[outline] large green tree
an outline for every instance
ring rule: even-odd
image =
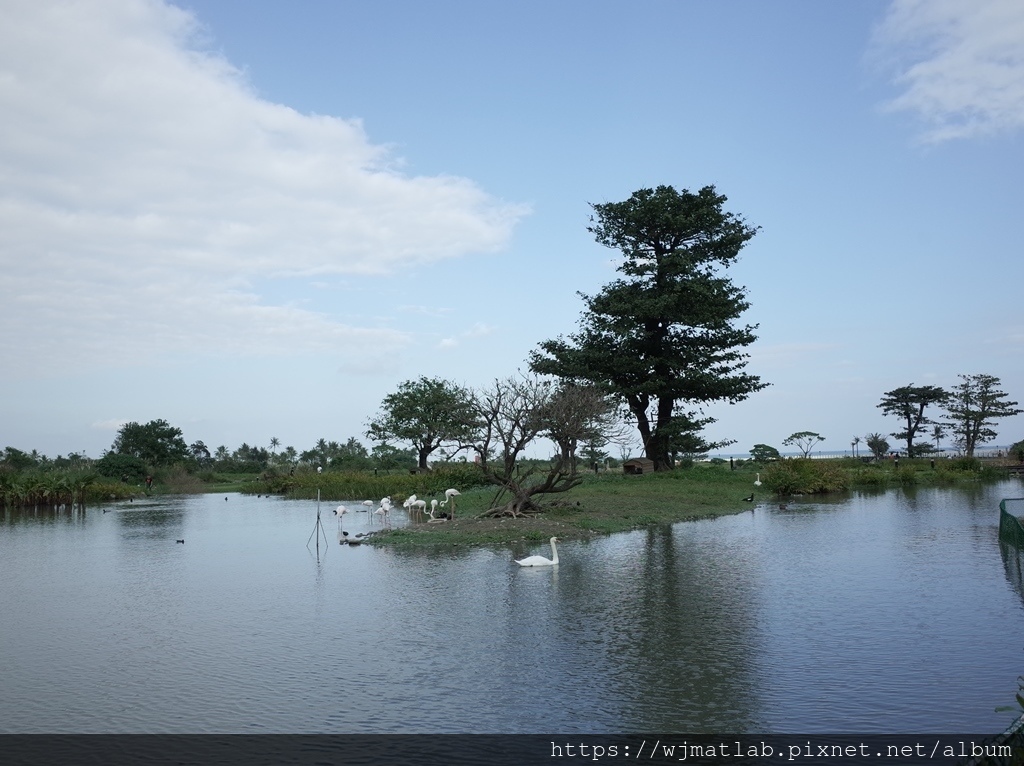
[[[654,461],[656,471],[673,467],[672,454],[704,451],[729,442],[710,444],[700,439],[701,428],[714,421],[701,415],[703,405],[720,401],[736,402],[765,387],[758,377],[743,372],[749,356],[741,350],[755,341],[754,326],[737,324],[737,319],[749,307],[743,290],[721,274],[758,230],[722,208],[727,198],[708,185],[695,193],[666,186],[636,191],[626,202],[591,204],[594,213],[589,230],[600,244],[619,250],[625,258],[617,270],[624,275],[593,296],[580,295],[586,303],[577,333],[541,343],[530,359],[532,370],[572,381],[592,383],[625,403],[639,431],[645,455]]]
[[[892,437],[906,442],[907,456],[912,457],[929,452],[931,448],[928,442],[915,443],[915,439],[924,426],[935,422],[925,416],[926,408],[933,405],[940,405],[944,403],[948,395],[943,388],[935,386],[916,386],[912,384],[886,392],[877,407],[881,408],[885,414],[899,418],[905,425],[904,430],[891,433]]]
[[[187,459],[190,454],[188,446],[183,438],[181,429],[171,426],[167,421],[160,419],[143,424],[132,422],[125,424],[118,432],[111,449],[113,453],[132,456],[140,459],[150,466],[170,465]]]
[[[991,428],[997,419],[1018,415],[1023,411],[1016,408],[1017,402],[1007,400],[1007,394],[997,388],[1001,385],[999,378],[984,374],[971,375],[960,375],[961,383],[953,386],[945,403],[946,412],[950,420],[946,425],[950,428],[954,444],[963,450],[968,457],[972,457],[977,446],[994,439],[998,434]]]
[[[379,415],[368,424],[367,437],[379,442],[399,441],[411,444],[416,451],[419,469],[428,470],[428,457],[443,445],[466,445],[474,431],[474,414],[472,393],[450,381],[434,378],[421,377],[414,381],[406,381],[400,384],[397,391],[384,397]]]

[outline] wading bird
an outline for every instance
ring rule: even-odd
[[[442,513],[439,515],[435,515],[439,504],[437,500],[433,499],[431,502],[431,507],[429,511],[427,511],[430,517],[427,523],[432,523],[446,521],[450,519],[451,515],[447,513]]]
[[[556,547],[557,537],[551,537],[550,542],[552,553],[552,559],[548,559],[542,556],[536,555],[525,558],[522,560],[515,560],[515,563],[525,567],[544,566],[551,566],[559,564],[558,552]]]
[[[451,506],[450,518],[454,519],[456,502],[454,498],[462,494],[456,489],[450,488],[445,491],[445,500],[440,503],[441,506],[447,505],[450,500]]]

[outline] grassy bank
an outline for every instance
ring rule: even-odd
[[[932,467],[930,459],[869,464],[856,460],[789,460],[765,467],[747,463],[731,471],[728,465],[700,464],[673,472],[632,476],[613,473],[586,476],[583,483],[569,492],[543,497],[544,512],[526,518],[481,519],[481,514],[498,503],[495,488],[465,489],[459,499],[457,519],[439,524],[416,524],[376,535],[375,544],[407,546],[450,546],[504,544],[519,541],[543,542],[553,535],[567,539],[589,537],[657,525],[749,511],[762,502],[776,502],[781,497],[835,493],[861,488],[879,488],[914,485],[925,486],[947,486],[958,483],[1005,478],[1005,469],[972,461],[945,461]],[[756,499],[751,503],[743,499],[753,493]]]
[[[753,489],[754,474],[711,466],[697,466],[671,473],[628,476],[620,474],[586,475],[581,485],[565,493],[542,498],[544,512],[521,518],[482,518],[481,514],[499,502],[494,487],[464,491],[458,499],[456,519],[440,524],[421,523],[379,534],[373,539],[376,544],[415,546],[503,544],[522,540],[542,542],[554,535],[564,539],[582,538],[680,521],[749,511],[753,504],[743,500]]]

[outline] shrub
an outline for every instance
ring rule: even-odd
[[[806,459],[805,458],[772,462],[766,466],[763,483],[770,490],[780,495],[793,494],[815,494],[847,490],[850,483],[848,473],[831,461]]]
[[[131,455],[109,452],[94,463],[94,469],[102,476],[130,481],[142,481],[148,473],[148,468],[145,462],[139,458]]]

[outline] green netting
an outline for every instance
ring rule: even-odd
[[[1024,526],[1014,511],[1024,510],[1024,498],[1008,498],[1000,501],[1000,516],[999,535],[1001,540],[1024,549]]]

